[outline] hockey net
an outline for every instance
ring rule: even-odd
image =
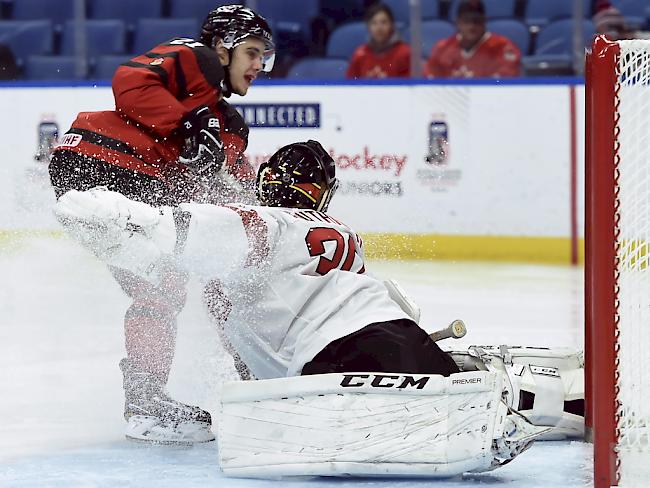
[[[592,51],[588,56],[586,73],[587,161],[586,186],[587,209],[586,222],[586,372],[587,430],[591,429],[594,445],[595,487],[623,486],[646,486],[650,477],[650,41],[634,40],[611,42],[601,37],[595,40]]]

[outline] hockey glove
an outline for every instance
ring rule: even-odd
[[[200,175],[216,174],[221,170],[225,158],[224,147],[220,135],[221,128],[219,120],[210,110],[207,106],[202,106],[189,113],[182,119],[179,131],[184,140],[184,145],[178,160],[192,171]]]

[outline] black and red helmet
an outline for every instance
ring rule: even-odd
[[[272,70],[275,58],[275,48],[272,35],[272,31],[266,19],[249,8],[239,5],[225,5],[212,10],[207,16],[202,25],[200,37],[200,42],[210,47],[215,47],[218,38],[222,40],[226,49],[233,49],[248,36],[260,39],[265,46],[262,63],[262,71],[268,72]]]
[[[257,189],[258,197],[261,203],[268,206],[312,209],[325,212],[338,186],[338,181],[335,176],[335,163],[331,157],[317,141],[309,140],[305,142],[292,143],[281,148],[266,162],[260,166],[257,176]]]

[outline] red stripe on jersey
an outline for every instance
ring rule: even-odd
[[[227,207],[234,211],[241,217],[245,232],[249,242],[249,251],[244,266],[256,266],[262,263],[268,256],[270,250],[268,240],[268,228],[266,223],[259,215],[256,211],[243,209],[238,207],[227,205]]]

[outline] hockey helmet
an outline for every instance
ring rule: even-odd
[[[292,143],[281,148],[266,162],[260,166],[257,176],[257,191],[258,197],[262,204],[275,207],[304,208],[325,212],[338,186],[338,181],[335,176],[335,162],[318,141],[309,140],[305,142]]]
[[[260,39],[265,45],[262,62],[262,71],[268,72],[272,70],[275,59],[275,48],[272,36],[272,31],[266,19],[249,8],[239,5],[224,5],[210,11],[202,25],[200,37],[200,41],[207,46],[214,48],[218,38],[222,40],[225,48],[229,50],[233,49],[247,37],[251,36]]]

